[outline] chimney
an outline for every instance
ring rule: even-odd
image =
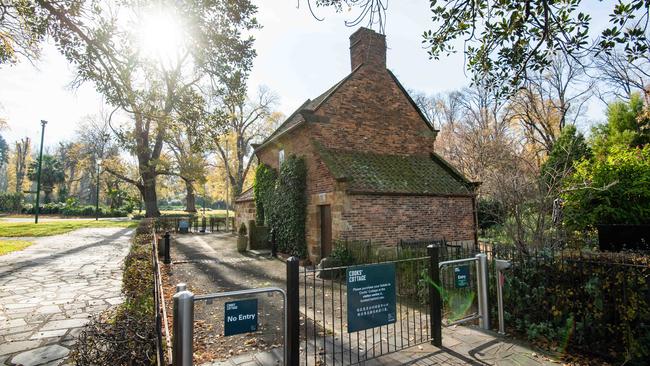
[[[386,69],[386,44],[385,35],[377,33],[370,29],[362,27],[350,36],[350,44],[351,66],[352,70],[353,70],[362,64],[375,68]]]

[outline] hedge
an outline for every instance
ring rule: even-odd
[[[265,225],[266,221],[265,214],[265,207],[269,207],[269,211],[272,203],[275,186],[277,182],[277,173],[275,169],[265,164],[259,164],[255,173],[255,179],[253,187],[254,199],[256,207],[256,223],[261,226]]]
[[[71,360],[77,365],[156,365],[156,329],[154,301],[153,295],[154,287],[152,252],[152,237],[153,223],[149,220],[142,220],[136,231],[130,251],[125,259],[122,289],[122,293],[125,301],[112,311],[92,320],[83,330],[71,354]]]
[[[22,209],[23,194],[19,193],[0,193],[0,212],[11,213],[20,213]]]
[[[513,269],[507,272],[504,292],[505,322],[511,331],[527,337],[530,341],[539,341],[559,352],[590,354],[612,362],[625,362],[629,365],[642,364],[650,354],[650,257],[628,253],[619,254],[592,252],[594,253],[543,250],[530,255],[518,254],[500,248],[499,257],[513,259]]]
[[[95,217],[95,205],[75,205],[71,206],[64,203],[48,203],[41,206],[39,210],[39,214],[48,214],[75,217]],[[101,206],[99,208],[99,217],[126,217],[130,212],[123,208],[115,209],[111,209]],[[35,213],[35,207],[31,205],[24,207],[22,212],[30,215]]]

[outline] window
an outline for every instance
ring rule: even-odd
[[[280,168],[285,159],[285,156],[283,148],[281,151],[280,149],[278,154],[279,162],[279,166]]]

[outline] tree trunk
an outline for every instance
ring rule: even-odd
[[[196,213],[194,212],[198,211],[196,210],[195,199],[196,201],[194,188],[192,184],[192,181],[188,180],[185,180],[186,190],[187,191],[186,196],[186,211],[189,212]]]
[[[148,173],[142,174],[143,182],[141,192],[143,196],[145,207],[145,217],[150,218],[155,217],[159,217],[160,215],[157,204],[157,198],[156,187],[155,174],[150,173],[146,172]]]

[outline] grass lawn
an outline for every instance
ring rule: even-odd
[[[21,250],[33,244],[33,243],[28,241],[14,240],[0,240],[0,255],[4,255],[12,252],[15,251]]]
[[[60,221],[46,221],[38,224],[21,222],[0,222],[0,237],[38,237],[56,235],[82,228],[126,227],[136,227],[139,221],[119,221],[101,220],[97,221],[93,220],[62,220]]]
[[[226,210],[218,209],[206,210],[206,217],[213,217],[226,218]],[[189,215],[189,213],[185,211],[181,210],[161,210],[161,215]],[[203,211],[197,208],[196,214],[200,217],[203,215]],[[137,212],[139,211],[134,211],[133,214],[140,214],[144,215],[146,211]],[[229,217],[234,217],[235,212],[231,210],[229,213]]]

